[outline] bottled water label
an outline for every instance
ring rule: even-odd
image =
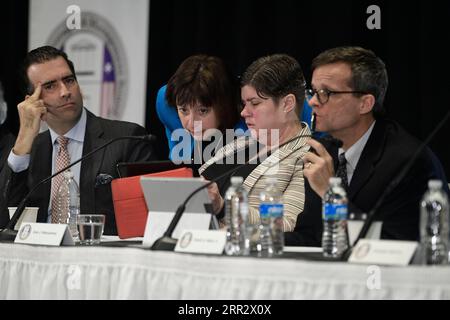
[[[348,247],[347,230],[346,232],[348,211],[347,204],[347,196],[345,190],[341,185],[341,178],[331,177],[329,180],[329,186],[323,200],[322,214],[323,222],[322,244],[323,254],[325,257],[338,258],[343,254]]]
[[[325,203],[323,209],[323,219],[326,220],[346,220],[348,212],[346,204],[335,204]]]
[[[275,218],[282,217],[283,215],[283,204],[261,204],[259,208],[260,208],[260,214],[261,218],[271,218],[269,217]]]

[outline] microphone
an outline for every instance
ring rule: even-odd
[[[381,196],[375,204],[371,211],[370,210],[357,237],[354,243],[353,247],[349,247],[346,252],[343,253],[342,258],[345,262],[349,257],[351,255],[352,249],[358,243],[358,241],[366,236],[373,221],[376,213],[388,194],[392,192],[404,178],[411,168],[423,150],[429,143],[433,139],[435,135],[442,127],[450,116],[450,110],[444,117],[435,128],[423,142],[418,147],[413,155],[408,162],[403,168],[395,177],[384,190]]]
[[[311,117],[311,130],[312,134],[314,134],[316,130],[315,131],[316,127],[316,116],[314,112],[312,112]]]
[[[185,210],[186,206],[189,201],[195,194],[214,183],[228,176],[234,174],[238,170],[249,163],[251,161],[255,159],[252,157],[243,164],[236,167],[232,169],[227,171],[191,192],[191,193],[177,209],[175,214],[169,226],[162,237],[161,237],[154,242],[150,249],[154,250],[173,251],[177,243],[177,239],[172,238],[173,231],[174,231]],[[277,149],[279,149],[285,145],[300,138],[311,137],[311,134],[306,134],[297,136],[278,146]],[[297,151],[304,147],[304,145],[291,151],[289,154],[278,161],[273,163],[268,167],[269,169],[278,164],[283,160],[290,156]]]
[[[56,176],[89,157],[113,143],[122,140],[139,140],[151,143],[157,140],[155,135],[149,134],[148,135],[138,136],[125,136],[114,138],[110,140],[104,144],[94,149],[77,160],[64,168],[40,181],[35,185],[21,201],[14,214],[4,229],[0,233],[0,241],[14,241],[17,231],[13,230],[14,226],[17,222],[25,208],[27,202],[32,194],[41,186]]]

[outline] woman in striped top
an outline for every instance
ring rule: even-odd
[[[299,120],[305,96],[305,82],[302,70],[298,62],[292,57],[285,54],[277,54],[260,58],[251,64],[247,69],[241,79],[241,96],[243,108],[241,114],[248,126],[250,135],[237,138],[234,142],[228,144],[216,152],[214,157],[201,166],[199,173],[207,179],[213,179],[234,165],[236,169],[233,176],[244,176],[244,186],[249,193],[250,221],[258,224],[260,220],[259,209],[259,195],[266,185],[266,176],[273,176],[277,177],[277,188],[283,193],[284,209],[284,231],[293,231],[298,215],[303,211],[305,194],[304,189],[303,164],[302,159],[305,153],[309,151],[309,147],[306,143],[311,134],[308,126]],[[209,186],[208,191],[213,204],[213,209],[219,218],[223,218],[224,206],[223,196],[230,182],[230,176]]]

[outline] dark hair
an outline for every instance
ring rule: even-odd
[[[375,97],[375,104],[372,112],[375,118],[385,115],[383,104],[388,84],[388,77],[386,68],[384,63],[380,58],[375,55],[373,51],[358,47],[349,46],[347,47],[339,47],[328,50],[318,55],[312,62],[312,71],[321,66],[340,62],[348,64],[351,68],[352,76],[348,85],[355,91],[367,92]]]
[[[296,113],[301,115],[305,96],[305,79],[301,67],[296,59],[286,54],[276,54],[268,56],[262,57],[253,62],[246,70],[243,75],[241,81],[241,86],[249,85],[253,87],[261,98],[266,98],[271,97],[277,104],[279,99],[289,94],[293,94],[296,98]]]
[[[42,46],[30,51],[25,58],[23,63],[21,72],[22,76],[25,86],[25,94],[31,94],[34,90],[34,88],[30,81],[28,77],[28,69],[31,65],[35,64],[39,64],[61,57],[66,61],[74,77],[76,78],[73,62],[69,60],[66,53],[54,47],[50,46]]]
[[[206,107],[210,107],[214,108],[220,124],[218,129],[222,131],[228,128],[233,128],[236,124],[239,118],[237,91],[230,75],[223,61],[218,57],[203,55],[193,55],[184,60],[175,73],[168,81],[166,92],[166,100],[171,107],[200,104]]]

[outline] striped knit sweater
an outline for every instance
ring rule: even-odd
[[[243,184],[249,195],[249,214],[251,223],[260,223],[259,206],[259,194],[266,186],[266,176],[275,176],[277,179],[277,187],[283,194],[284,211],[283,224],[284,232],[293,231],[298,215],[303,212],[305,199],[303,168],[303,155],[311,149],[306,143],[311,133],[307,125],[303,124],[303,128],[298,133],[299,138],[291,142],[272,152],[263,162],[255,168],[245,180]],[[238,138],[232,143],[226,145],[216,152],[215,156],[205,163],[199,170],[200,175],[204,171],[212,164],[219,161],[248,146],[256,141],[243,136]]]

